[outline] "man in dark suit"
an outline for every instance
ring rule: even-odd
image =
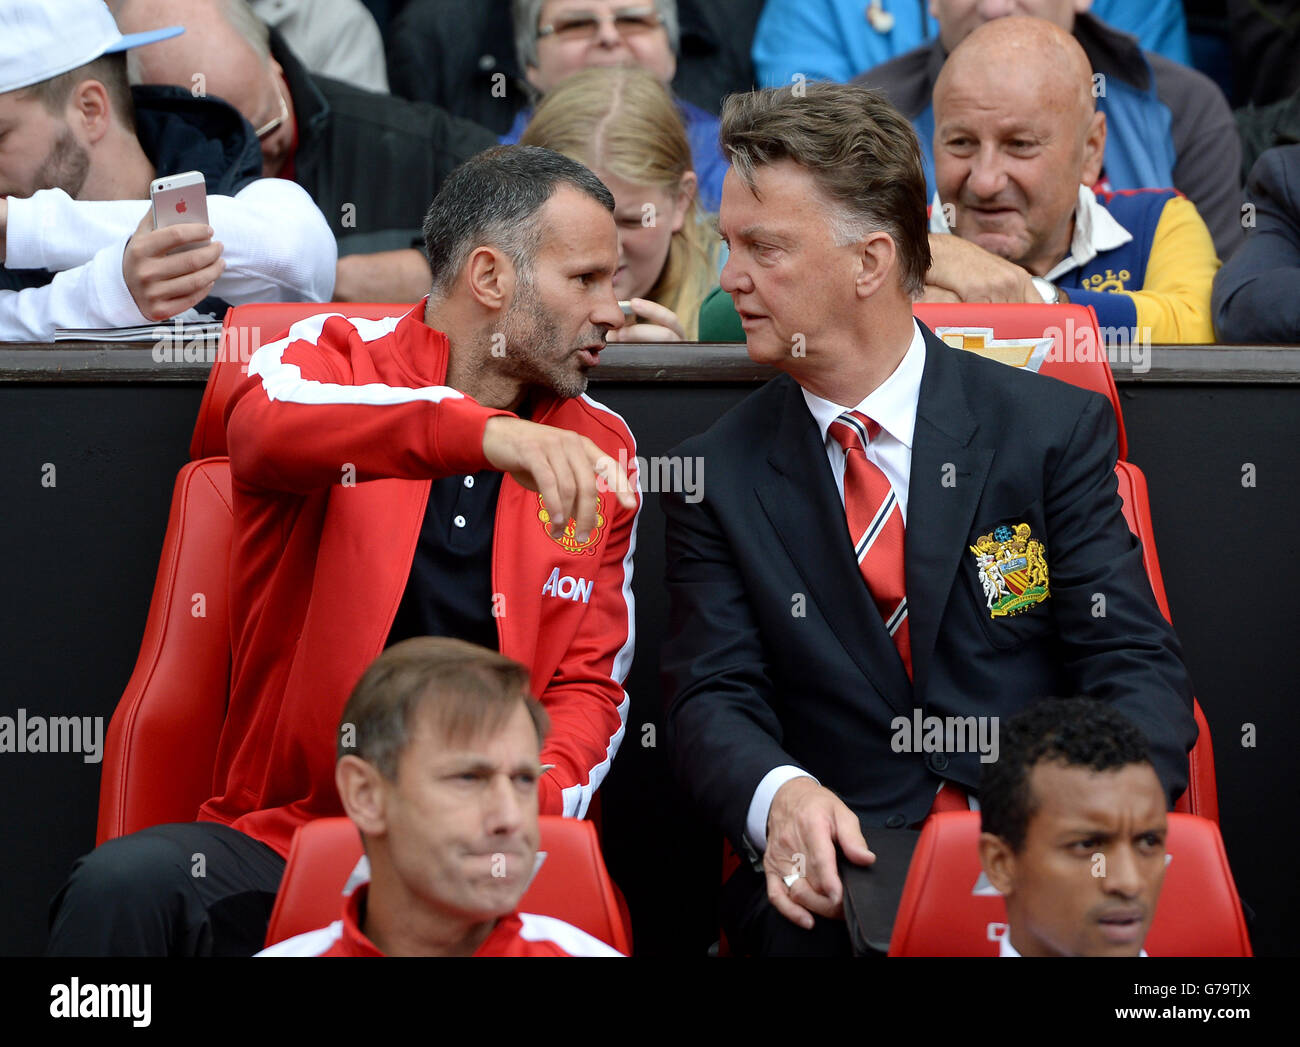
[[[689,795],[742,852],[763,856],[761,871],[744,863],[723,889],[723,925],[733,946],[758,953],[847,953],[836,852],[861,865],[873,862],[862,828],[911,826],[976,792],[982,763],[996,758],[996,725],[1042,694],[1078,693],[1109,701],[1142,728],[1170,803],[1187,787],[1187,753],[1196,738],[1190,686],[1176,638],[1156,608],[1137,542],[1123,520],[1115,482],[1116,424],[1108,404],[1097,395],[947,347],[912,318],[911,306],[929,266],[924,181],[916,138],[907,121],[879,96],[853,86],[819,83],[730,97],[724,108],[721,139],[730,161],[718,223],[731,251],[721,279],[742,320],[750,356],[785,372],[674,453],[703,458],[710,479],[698,501],[665,494],[671,622],[664,658],[671,760]]]

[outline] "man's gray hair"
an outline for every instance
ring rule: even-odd
[[[268,64],[270,57],[270,36],[268,26],[253,10],[246,0],[218,0],[218,5],[225,19],[252,47],[264,64]]]
[[[540,17],[545,0],[512,0],[512,9],[516,51],[521,73],[529,67],[537,65],[537,46]],[[679,50],[679,24],[676,0],[652,0],[659,15],[671,48],[675,55]],[[626,0],[619,5],[628,7],[641,6],[650,0]]]

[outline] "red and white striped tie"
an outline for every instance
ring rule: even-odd
[[[880,433],[879,425],[858,411],[847,411],[830,424],[828,431],[845,451],[844,500],[848,525],[860,571],[911,679],[912,667],[904,568],[904,523],[897,497],[887,477],[866,455],[866,445]]]

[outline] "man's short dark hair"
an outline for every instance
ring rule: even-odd
[[[982,830],[1002,838],[1017,854],[1024,844],[1030,819],[1038,808],[1038,798],[1033,794],[1028,780],[1034,767],[1042,761],[1087,768],[1099,772],[1118,769],[1132,764],[1151,763],[1148,743],[1136,726],[1107,702],[1090,698],[1046,698],[1012,717],[1002,730],[999,759],[984,766],[979,797]]]
[[[432,292],[435,301],[447,295],[474,249],[488,244],[509,256],[526,283],[529,279],[541,239],[540,210],[561,185],[569,185],[595,200],[613,214],[614,198],[606,186],[584,165],[549,149],[531,146],[497,146],[474,156],[456,168],[443,183],[426,216],[423,229],[426,252],[433,275]]]
[[[788,159],[806,168],[839,213],[831,215],[837,243],[849,244],[876,230],[889,233],[897,248],[901,284],[908,293],[921,295],[930,263],[926,186],[918,140],[910,123],[879,92],[847,84],[815,82],[728,96],[721,113],[720,142],[738,177],[752,190],[755,168]]]
[[[396,781],[399,760],[409,741],[418,716],[452,742],[465,741],[499,730],[521,705],[528,710],[541,745],[550,724],[546,712],[529,691],[530,674],[523,665],[498,653],[458,639],[426,636],[407,639],[385,650],[367,669],[346,703],[340,722],[337,756],[356,755],[373,765],[387,780]]]
[[[20,96],[38,100],[50,114],[60,114],[66,105],[74,87],[85,80],[96,80],[104,86],[115,117],[128,132],[135,133],[134,104],[128,80],[125,52],[103,55],[89,63],[18,90]]]

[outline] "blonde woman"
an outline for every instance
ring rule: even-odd
[[[696,340],[700,303],[718,279],[720,241],[701,217],[696,200],[697,181],[686,132],[671,96],[652,75],[636,67],[588,69],[572,76],[544,96],[519,142],[553,149],[585,164],[609,187],[616,201],[615,217],[619,235],[619,265],[613,280],[619,300],[630,301],[635,320],[608,335],[610,341],[634,342]]]

